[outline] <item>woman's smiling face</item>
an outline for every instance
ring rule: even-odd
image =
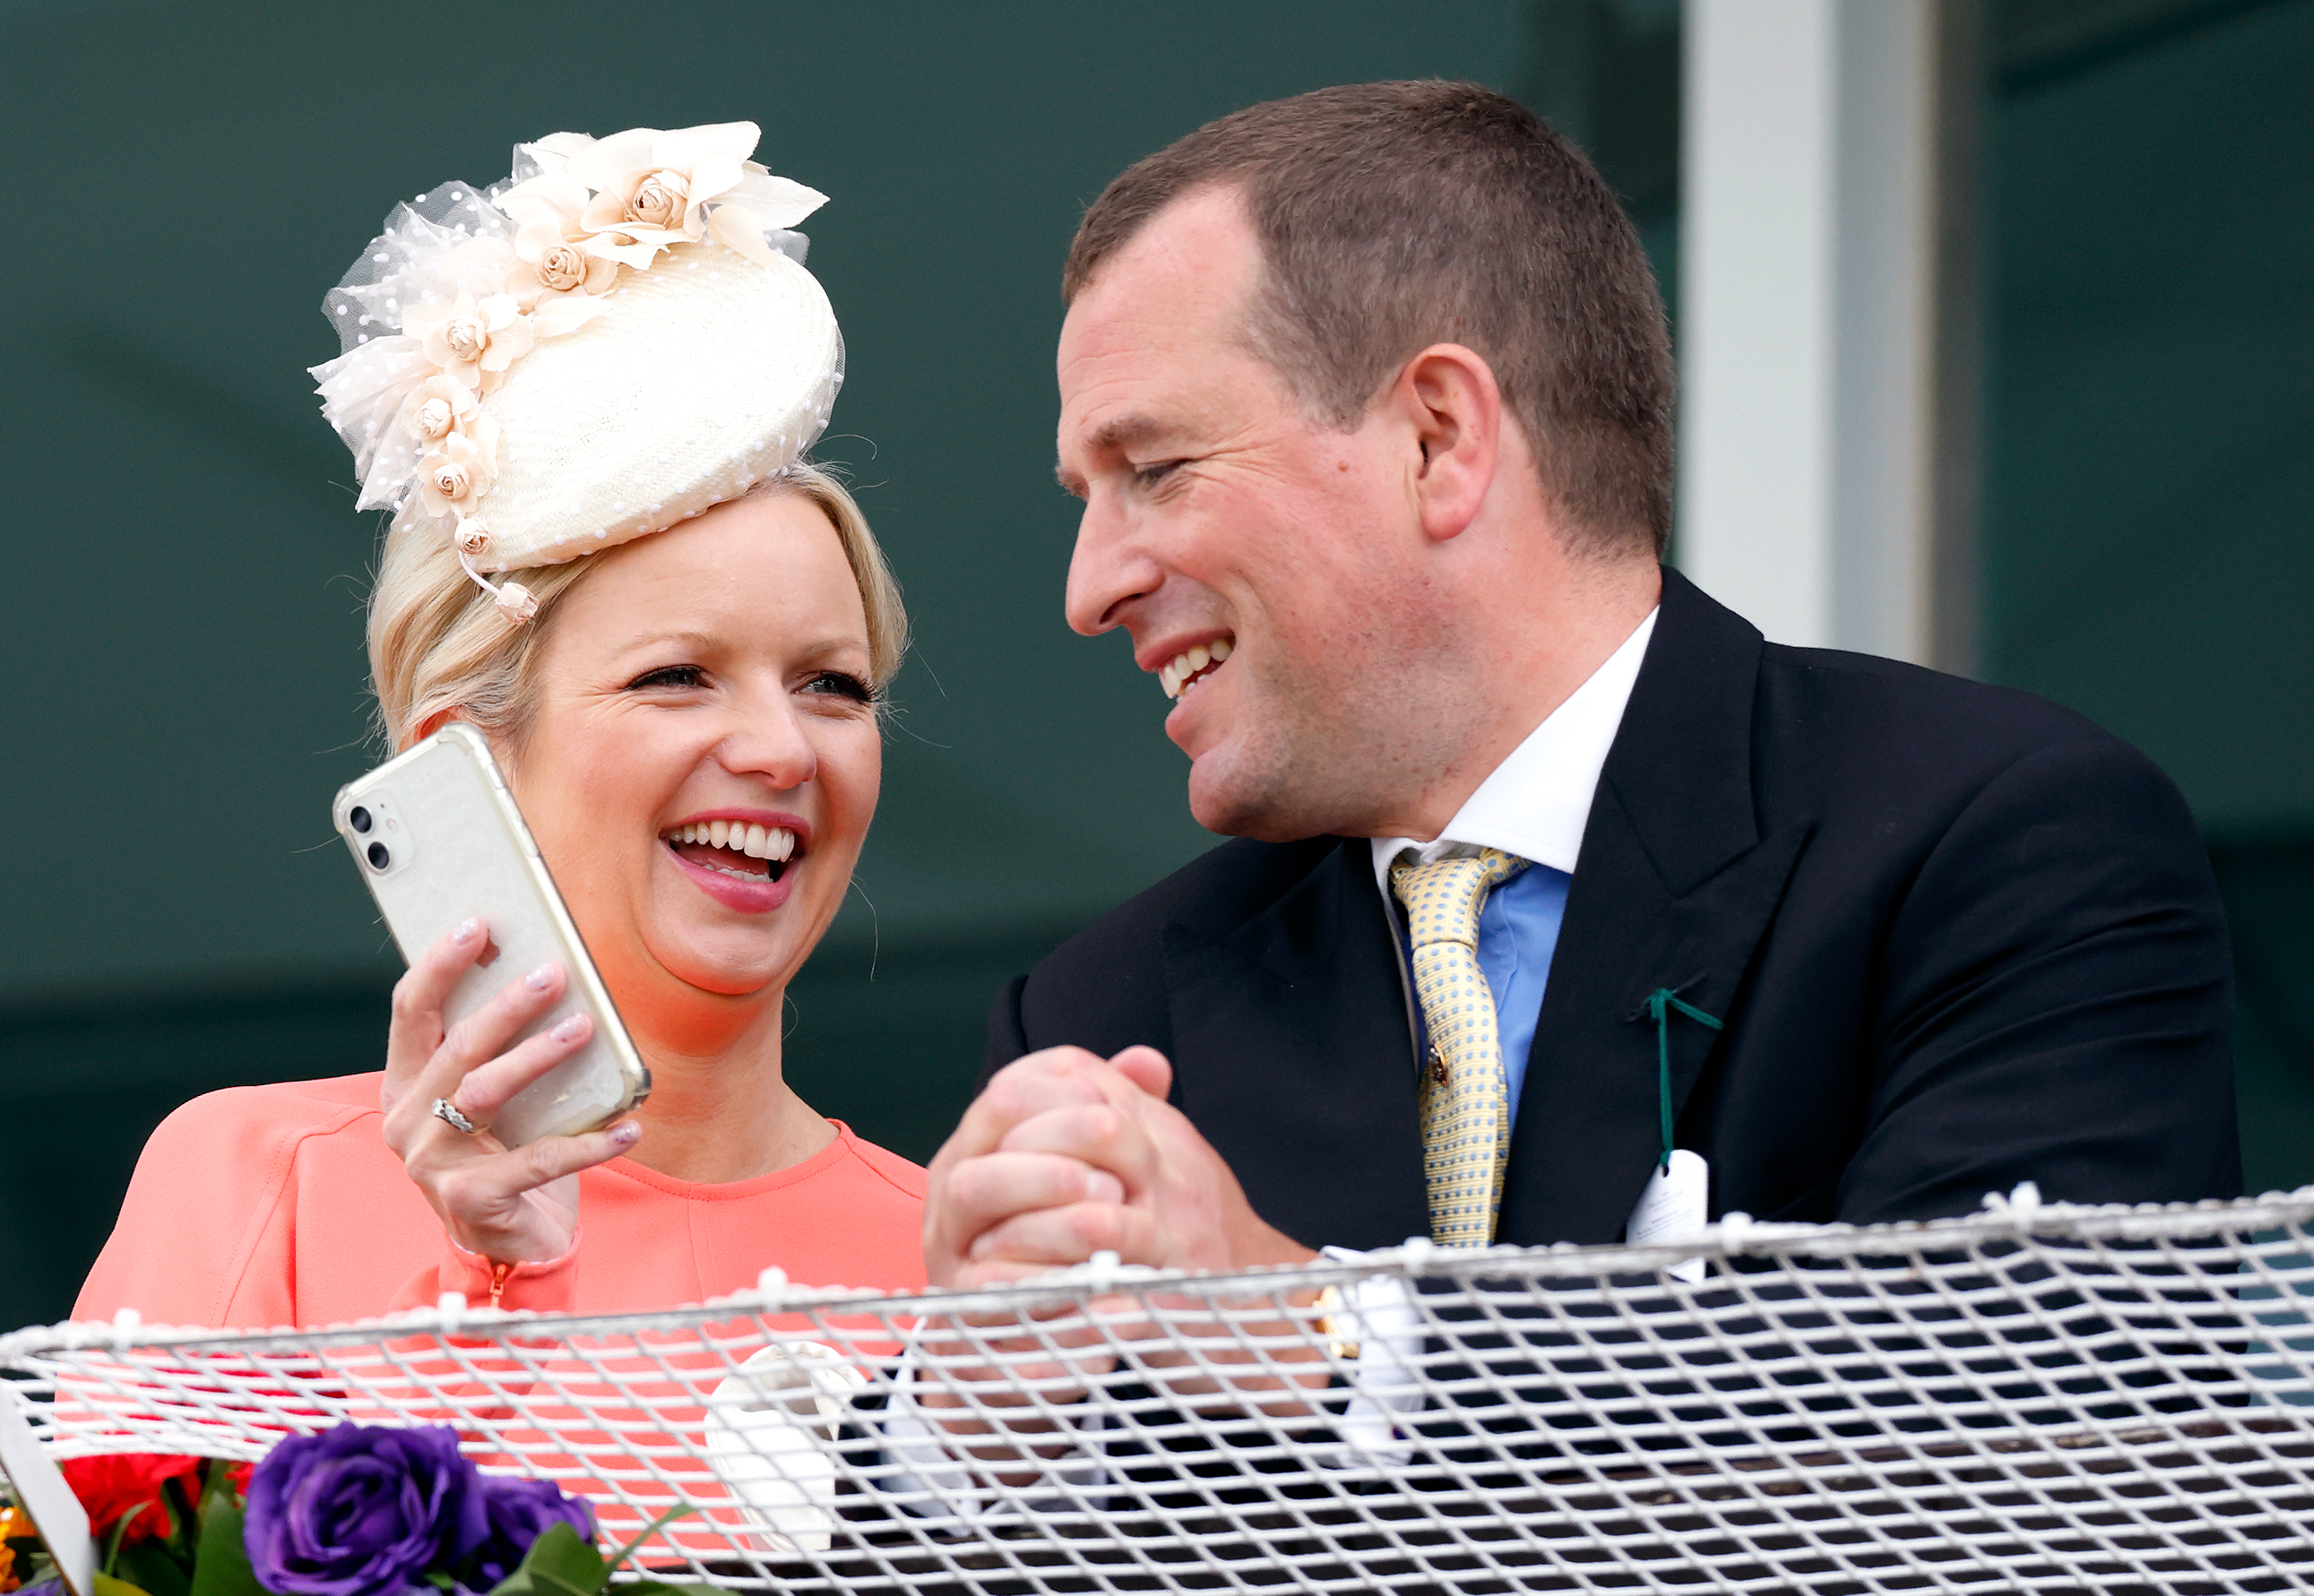
[[[821,936],[844,895],[879,797],[881,761],[864,605],[835,529],[817,506],[795,493],[772,492],[725,504],[673,529],[594,556],[600,564],[552,610],[535,667],[536,712],[508,763],[514,792],[597,966],[628,1021],[678,1046],[707,1042],[691,1011],[706,993],[719,1010],[778,993]]]

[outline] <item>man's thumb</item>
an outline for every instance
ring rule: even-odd
[[[1150,1046],[1137,1045],[1125,1050],[1110,1059],[1110,1064],[1144,1092],[1161,1100],[1165,1099],[1169,1094],[1171,1078],[1170,1065],[1162,1054]]]

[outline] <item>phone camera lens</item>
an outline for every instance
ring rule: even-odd
[[[366,834],[371,831],[374,818],[366,807],[358,806],[350,809],[348,816],[349,823],[357,833]]]
[[[366,857],[373,869],[382,871],[390,864],[391,856],[388,850],[382,842],[372,842],[366,851]]]

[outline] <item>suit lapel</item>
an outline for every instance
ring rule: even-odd
[[[1236,1173],[1257,1212],[1307,1246],[1385,1247],[1428,1231],[1413,1060],[1392,937],[1373,880],[1367,844],[1344,842],[1277,900],[1234,928],[1204,930],[1177,921],[1165,928],[1164,956],[1177,1071],[1176,1102]]]
[[[1616,1240],[1660,1150],[1656,1029],[1645,1011],[1648,993],[1665,987],[1709,1014],[1726,1018],[1811,829],[1804,824],[1762,838],[1757,830],[1749,770],[1752,710],[1762,640],[1756,630],[1666,569],[1661,613],[1590,811],[1521,1095],[1498,1233],[1503,1241],[1597,1243]],[[1717,1034],[1699,1023],[1674,1015],[1668,1034],[1674,1115],[1700,1076]]]

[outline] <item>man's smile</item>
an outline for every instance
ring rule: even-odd
[[[1168,698],[1179,700],[1227,660],[1235,647],[1232,637],[1224,633],[1179,653],[1155,672]]]

